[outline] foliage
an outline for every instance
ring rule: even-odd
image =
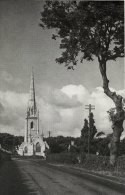
[[[45,1],[44,9],[41,13],[41,27],[51,29],[51,28],[55,29],[55,34],[51,35],[53,39],[60,38],[60,49],[63,49],[61,56],[55,60],[62,65],[63,62],[68,69],[73,69],[77,65],[78,61],[83,62],[84,59],[90,61],[94,60],[94,56],[98,59],[99,67],[103,82],[103,86],[104,92],[107,96],[111,98],[115,104],[117,113],[114,116],[112,127],[114,133],[111,141],[110,154],[110,163],[115,165],[115,163],[118,151],[118,147],[120,139],[121,134],[123,130],[123,122],[125,119],[125,113],[122,102],[123,97],[110,90],[109,85],[109,81],[107,75],[107,61],[111,60],[115,60],[119,57],[124,57],[124,1],[71,1],[67,2],[59,1]]]
[[[0,150],[0,167],[1,165],[4,161],[12,160],[11,159],[11,154],[7,153],[4,151]]]
[[[43,138],[46,140],[49,145],[51,153],[60,153],[68,150],[68,146],[70,145],[71,141],[71,140],[75,140],[76,139],[72,137],[68,137],[58,136],[57,137]]]
[[[14,152],[17,147],[20,146],[24,139],[22,136],[17,136],[11,135],[7,133],[0,133],[0,143],[2,147],[3,148],[7,150],[12,151]]]
[[[74,163],[72,164],[77,163],[78,163],[77,154],[75,153],[64,152],[62,153],[57,153],[59,154],[54,153],[47,155],[47,159],[45,159],[49,162],[62,163]]]
[[[92,141],[94,137],[97,132],[97,130],[95,124],[94,116],[92,112],[91,112],[89,117],[90,119],[90,141]]]
[[[88,138],[89,126],[88,121],[86,118],[84,121],[84,125],[81,131],[81,150],[85,152],[89,151],[88,150]]]
[[[104,137],[106,138],[101,138],[95,139],[96,150],[99,154],[100,155],[105,156],[109,156],[110,152],[109,151],[109,145],[108,147],[110,140],[108,137]]]
[[[102,131],[98,132],[97,132],[96,136],[97,138],[102,136],[106,134]]]
[[[50,147],[50,154],[56,154],[68,152],[68,147],[70,144],[72,139],[73,140],[74,140],[76,146],[75,150],[73,147],[70,152],[71,153],[74,155],[77,155],[81,153],[87,153],[87,142],[85,147],[84,144],[83,140],[81,140],[81,137],[76,138],[72,137],[68,137],[58,136],[57,137],[43,138],[46,140]],[[105,137],[94,137],[94,138],[90,145],[90,150],[91,154],[96,154],[97,151],[99,154],[99,156],[109,156],[110,153],[109,148],[109,144],[113,134],[109,134]],[[124,139],[120,142],[119,155],[122,156],[120,155],[125,155],[125,139]],[[84,147],[86,148],[83,148]]]
[[[109,115],[109,120],[112,121],[113,124],[121,120],[122,117],[123,119],[124,114],[125,116],[124,110],[122,110],[118,112],[116,112],[116,108],[112,108],[108,111],[107,112]]]
[[[95,153],[94,144],[94,137],[97,132],[96,125],[95,127],[95,122],[93,113],[91,111],[89,118],[89,123],[91,124],[88,124],[88,120],[86,118],[84,121],[84,125],[81,131],[81,150],[83,150],[85,152],[89,151],[88,150],[88,138],[89,140],[90,147],[91,151],[90,149],[91,153],[93,150]],[[89,139],[88,137],[89,135]]]
[[[84,119],[84,125],[81,131],[81,136],[85,141],[88,137],[88,135],[89,127],[88,120],[86,119]]]
[[[48,29],[52,28],[56,29],[57,34],[53,34],[52,37],[54,39],[59,38],[61,39],[60,48],[63,50],[61,58],[55,59],[60,63],[65,63],[67,67],[72,68],[76,65],[79,59],[77,54],[80,54],[81,62],[85,59],[88,60],[93,60],[95,55],[99,60],[105,59],[105,61],[114,60],[118,57],[123,57],[124,53],[124,20],[124,2],[112,2],[114,1],[109,2],[103,1],[105,2],[82,1],[78,2],[74,1],[68,2],[66,3],[62,1],[46,1],[43,12],[41,12],[41,24],[40,24],[43,28],[47,27]],[[71,62],[74,65],[72,66],[68,66]]]
[[[122,140],[121,140],[119,148],[119,156],[124,155],[125,155],[125,138]]]

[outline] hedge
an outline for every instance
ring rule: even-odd
[[[56,153],[48,154],[46,158],[46,159],[48,162],[61,163],[69,163],[67,164],[72,163],[73,163],[73,164],[78,162],[77,157],[77,155],[75,154],[70,153],[66,152],[64,153]]]
[[[120,171],[125,171],[125,156],[121,156],[117,159],[117,163],[115,167],[110,166],[109,160],[109,156],[105,156],[91,155],[93,154],[89,155],[85,154],[79,155],[75,153],[66,152],[64,153],[52,154],[48,154],[46,159],[48,162],[61,163],[75,164],[84,168],[91,170],[97,170],[111,171],[115,170]]]
[[[3,164],[1,163],[7,160],[11,160],[11,153],[8,152],[1,149],[0,150],[0,164]]]

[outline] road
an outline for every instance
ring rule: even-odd
[[[2,169],[2,173],[0,170],[0,195],[32,195],[87,195],[116,195],[125,194],[125,186],[120,184],[119,182],[112,182],[108,179],[97,176],[92,175],[78,169],[74,169],[74,168],[57,165],[48,164],[40,160],[16,159],[11,162],[7,164]],[[3,173],[3,178],[2,176]]]

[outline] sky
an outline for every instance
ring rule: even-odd
[[[102,86],[102,81],[98,66],[98,62],[96,59],[92,62],[83,61],[83,63],[77,66],[74,71],[67,70],[64,65],[60,65],[55,62],[55,59],[60,56],[61,52],[59,49],[59,42],[51,39],[52,30],[43,30],[39,25],[41,16],[40,13],[43,8],[44,1],[38,0],[0,0],[0,132],[7,132],[16,135],[24,135],[26,111],[29,94],[30,77],[32,66],[34,70],[37,106],[40,111],[40,131],[43,131],[46,137],[50,130],[52,136],[60,135],[69,136],[80,136],[81,130],[83,126],[85,118],[88,118],[88,111],[84,109],[86,104],[91,104],[95,105],[94,115],[96,124],[98,131],[103,131],[107,134],[112,132],[111,125],[108,118],[107,111],[114,105],[110,99],[103,93]],[[123,59],[118,59],[115,61],[110,61],[107,66],[107,70],[111,88],[124,96],[125,96],[124,83],[124,66]]]

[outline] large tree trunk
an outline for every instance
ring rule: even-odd
[[[104,60],[100,60],[99,58],[99,64],[100,70],[102,77],[103,81],[103,85],[104,93],[113,100],[113,101],[115,105],[115,112],[111,113],[113,115],[109,118],[111,118],[112,124],[113,134],[110,145],[110,164],[114,166],[115,166],[116,160],[118,155],[118,151],[119,147],[120,139],[123,129],[123,124],[125,117],[125,113],[123,108],[122,99],[123,99],[122,96],[116,94],[116,92],[114,92],[110,91],[109,86],[109,81],[106,74],[106,61]]]
[[[113,133],[113,134],[110,144],[110,163],[111,165],[115,166],[118,154],[119,144],[120,143],[120,139],[123,129],[123,122],[124,120],[122,119],[116,122],[116,123],[112,125]]]

